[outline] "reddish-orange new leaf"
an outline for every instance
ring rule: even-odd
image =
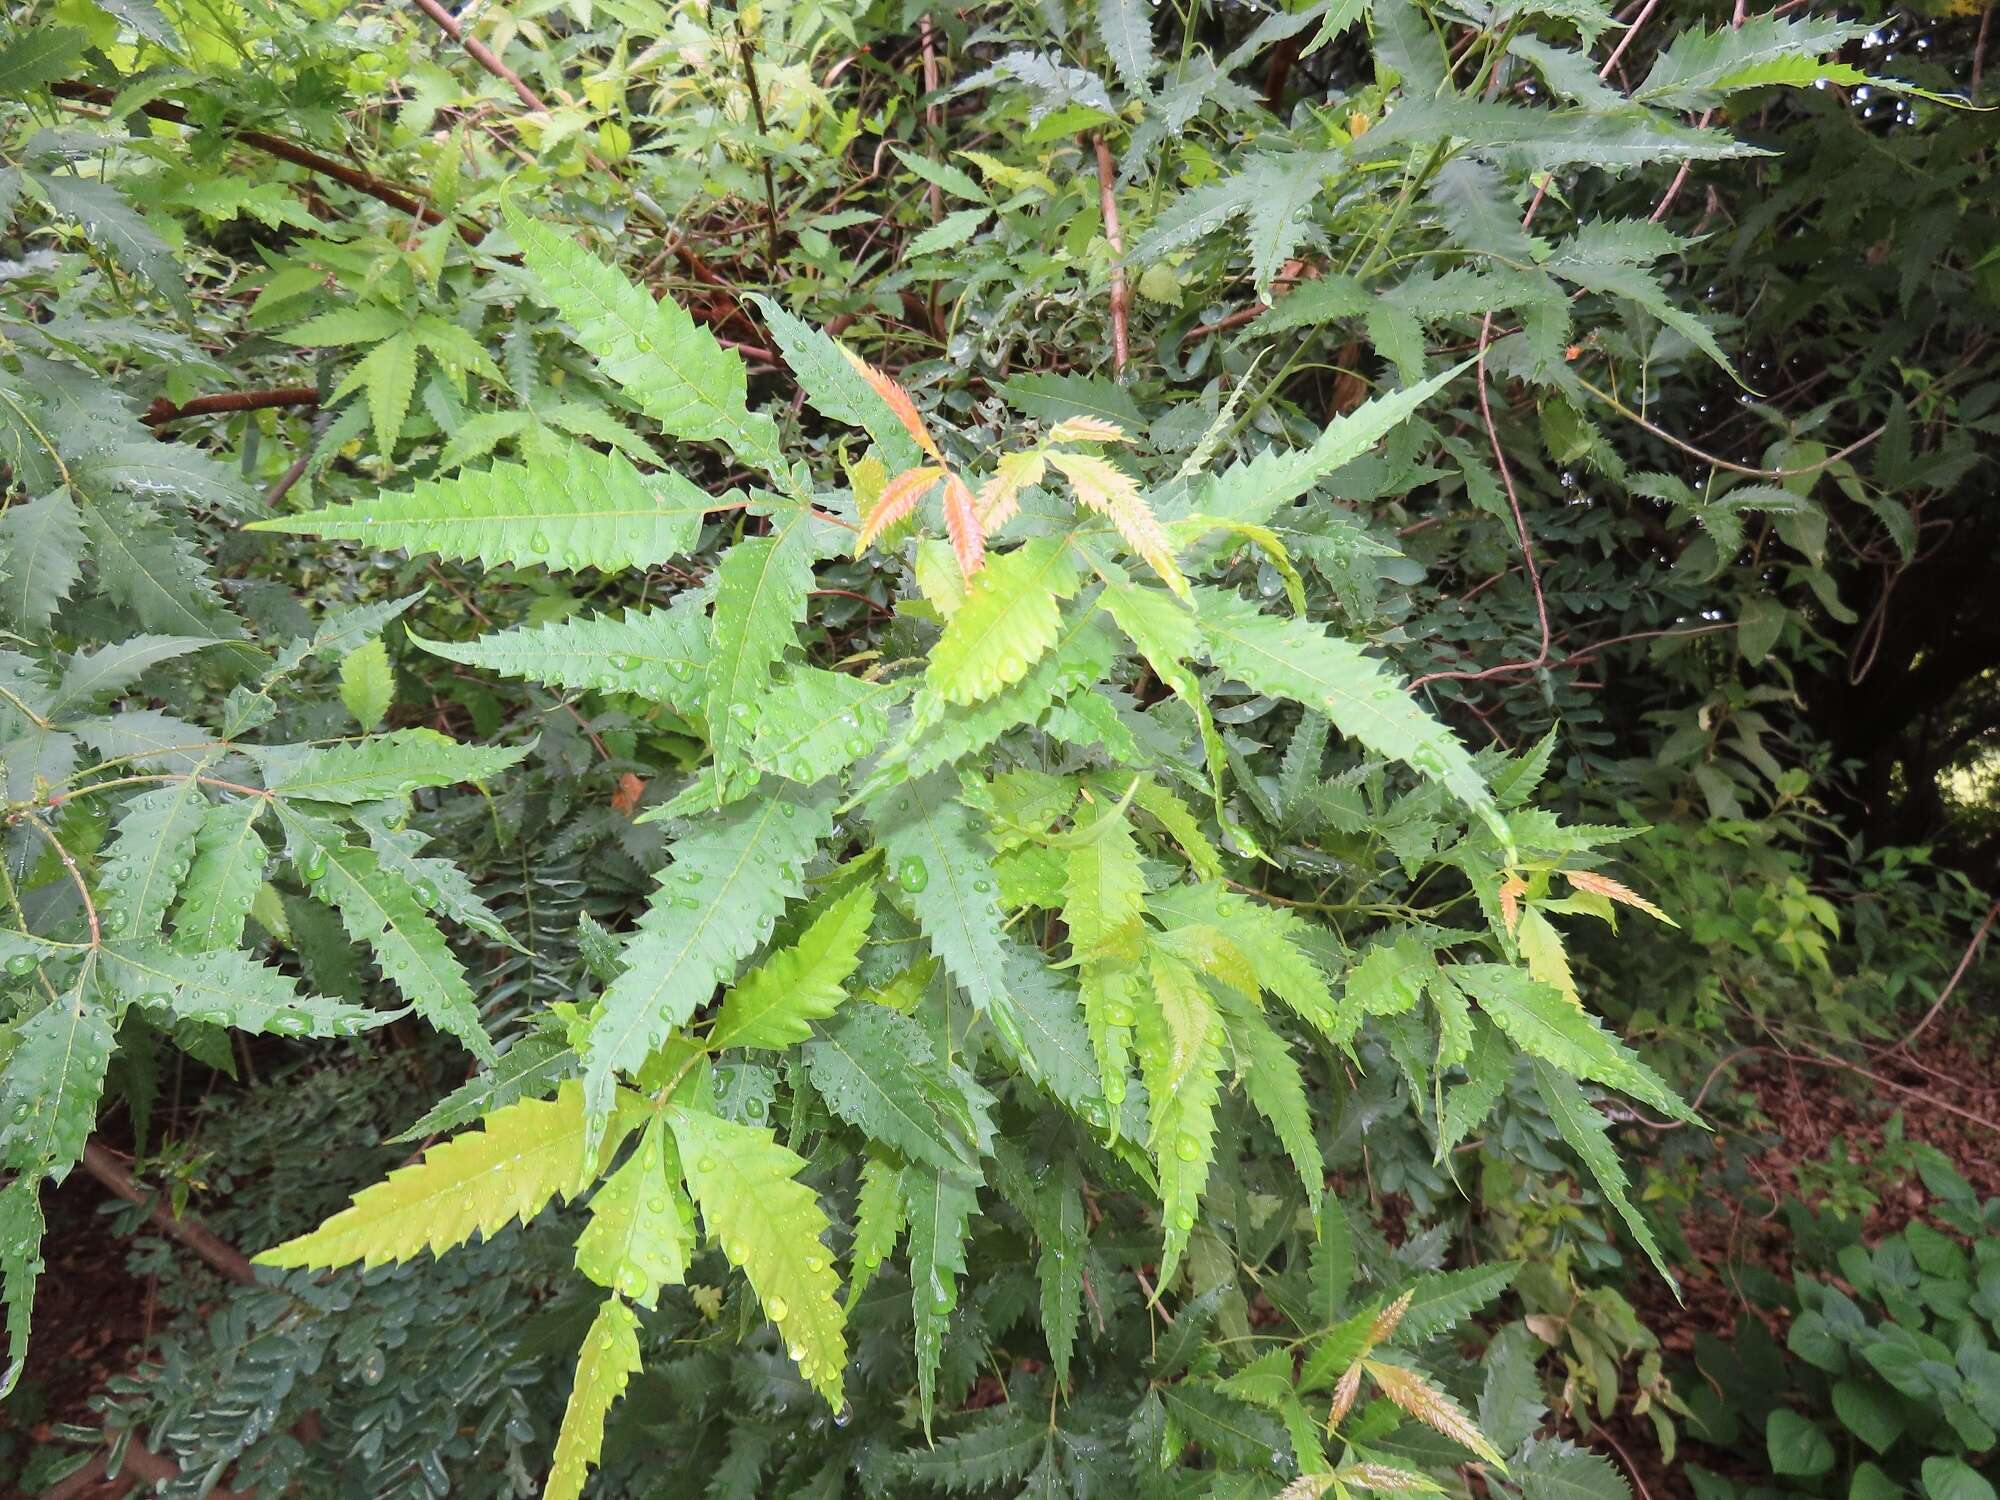
[[[918,502],[946,473],[940,466],[924,465],[907,470],[891,478],[884,486],[872,509],[864,516],[856,544],[857,553],[865,550],[885,530],[910,514]]]
[[[946,472],[943,511],[948,534],[961,571],[968,578],[984,566],[985,556],[984,532],[973,493],[957,474]]]
[[[909,394],[891,377],[868,363],[843,345],[842,351],[856,370],[882,398],[923,452],[935,459],[941,459],[941,453]]]

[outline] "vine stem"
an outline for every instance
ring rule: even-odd
[[[740,9],[735,19],[742,69],[759,137],[758,152],[767,210],[767,267],[775,279],[778,269],[778,215],[774,177],[767,145],[768,127],[758,79],[754,66],[754,45],[744,28]]]
[[[2000,900],[1995,900],[1989,907],[1964,951],[1955,969],[1937,998],[1911,1031],[1889,1051],[1893,1052],[1907,1049],[1938,1015],[1967,971],[1984,938],[2000,912]]]

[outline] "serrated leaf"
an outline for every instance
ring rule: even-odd
[[[1151,902],[1151,910],[1163,920],[1207,923],[1225,932],[1249,964],[1259,986],[1335,1042],[1345,1043],[1352,1027],[1343,1027],[1333,1005],[1327,976],[1320,967],[1306,938],[1311,929],[1293,913],[1227,889],[1220,881],[1212,880],[1159,893]]]
[[[1197,589],[1196,598],[1209,655],[1218,666],[1256,690],[1292,699],[1317,710],[1372,752],[1406,762],[1422,776],[1439,782],[1510,841],[1491,796],[1469,753],[1451,732],[1425,712],[1383,665],[1366,656],[1359,647],[1306,620],[1264,614],[1254,602],[1221,590]]]
[[[803,889],[803,866],[832,828],[832,797],[789,788],[709,814],[671,848],[673,863],[660,873],[661,887],[625,948],[625,970],[606,991],[585,1051],[585,1082],[594,1118],[604,1118],[611,1106],[618,1072],[637,1072],[651,1052],[732,974],[735,966],[768,936],[785,904]]]
[[[429,838],[418,829],[392,826],[373,810],[360,812],[355,819],[362,827],[384,873],[402,882],[424,909],[468,927],[499,944],[525,952],[475,890],[464,872],[446,859],[420,855]]]
[[[107,252],[119,267],[143,280],[184,315],[192,311],[181,270],[165,242],[113,184],[63,173],[35,174],[28,176],[56,214],[80,224],[91,241]]]
[[[396,1014],[300,993],[296,980],[234,948],[194,954],[147,941],[106,944],[98,959],[108,982],[125,998],[182,1019],[254,1033],[284,1036],[352,1037],[396,1018]]]
[[[806,786],[843,770],[880,746],[888,731],[886,708],[907,690],[904,682],[882,683],[811,667],[794,667],[784,680],[759,698],[749,757],[758,766]]]
[[[769,297],[753,293],[748,299],[757,306],[807,399],[820,412],[831,419],[865,430],[880,449],[891,472],[901,472],[916,465],[920,451],[891,407],[855,367],[838,341],[791,315]]]
[[[630,609],[620,618],[586,616],[503,631],[468,642],[433,641],[410,632],[409,639],[427,651],[446,659],[561,688],[629,693],[688,714],[701,705],[710,650],[703,599],[685,594],[667,609]]]
[[[1045,1423],[1025,1419],[1014,1406],[1004,1406],[976,1415],[976,1427],[937,1439],[927,1448],[899,1455],[896,1471],[925,1485],[954,1494],[968,1494],[1016,1481],[1026,1475],[1043,1454],[1049,1438]]]
[[[242,628],[222,602],[204,558],[165,519],[122,496],[77,497],[91,546],[90,555],[100,589],[133,611],[146,629],[172,635],[201,635],[218,640],[242,636]]]
[[[845,986],[855,971],[875,910],[875,885],[862,882],[832,904],[791,945],[775,953],[750,973],[726,996],[707,1039],[713,1051],[736,1047],[783,1048],[811,1038],[811,1022],[831,1016],[845,997]]]
[[[840,1407],[846,1354],[843,1313],[834,1296],[837,1283],[823,1239],[829,1224],[811,1190],[795,1179],[807,1163],[777,1143],[770,1131],[739,1125],[676,1106],[666,1113],[708,1235],[745,1274],[803,1376],[837,1411]]]
[[[634,404],[673,437],[722,440],[746,462],[771,471],[781,466],[775,425],[768,417],[747,411],[744,363],[670,298],[658,302],[565,234],[507,206],[507,223],[547,303],[568,321],[602,373],[621,387]]]
[[[1364,1368],[1390,1400],[1408,1415],[1464,1447],[1505,1474],[1506,1465],[1473,1420],[1451,1396],[1416,1371],[1384,1360],[1364,1359]]]
[[[420,1119],[391,1139],[399,1142],[433,1137],[455,1129],[523,1098],[544,1098],[556,1092],[561,1082],[574,1073],[578,1057],[566,1043],[553,1037],[531,1034],[513,1042],[490,1069],[476,1074],[427,1111]]]
[[[844,1306],[850,1313],[885,1259],[892,1253],[906,1223],[903,1177],[906,1169],[881,1157],[871,1156],[864,1161],[857,1201],[848,1288]]]
[[[254,747],[254,752],[265,768],[269,789],[281,798],[340,804],[351,804],[403,797],[416,790],[490,778],[521,760],[528,749],[466,745],[434,730],[417,727],[321,747],[285,746]]]
[[[25,1178],[63,1181],[82,1151],[93,1126],[113,1043],[110,1019],[104,1008],[79,990],[60,997],[20,1025],[0,1079],[0,1161]]]
[[[1121,815],[1103,819],[1093,836],[1073,845],[1067,853],[1063,913],[1070,935],[1072,956],[1080,960],[1110,957],[1133,961],[1139,955],[1145,886],[1138,847],[1129,825]]]
[[[1506,1290],[1522,1268],[1519,1261],[1504,1261],[1466,1268],[1425,1274],[1408,1288],[1412,1296],[1394,1333],[1398,1341],[1416,1345],[1451,1329]]]
[[[641,1368],[637,1315],[615,1294],[601,1303],[580,1352],[574,1384],[559,1431],[543,1500],[577,1500],[600,1452],[607,1414],[624,1392],[631,1376]]]
[[[127,804],[102,869],[98,905],[100,927],[109,937],[149,937],[158,931],[182,878],[186,875],[208,805],[197,781],[190,777],[137,795]]]
[[[14,1391],[25,1364],[36,1285],[44,1266],[41,1247],[46,1227],[39,1200],[40,1177],[23,1173],[0,1189],[0,1297],[6,1308],[7,1363],[0,1375],[0,1399],[4,1399]]]
[[[86,539],[79,510],[66,489],[58,489],[34,499],[16,502],[0,512],[0,555],[6,558],[5,572],[0,572],[0,618],[20,631],[38,633],[45,630],[53,613],[69,595],[79,578]]]
[[[1760,15],[1744,18],[1738,25],[1710,30],[1695,25],[1680,31],[1656,57],[1652,69],[1632,95],[1633,100],[1659,108],[1692,112],[1716,106],[1729,92],[1774,83],[1808,86],[1836,66],[1819,60],[1868,28],[1833,17]]]
[[[757,702],[769,686],[772,668],[795,639],[796,624],[804,618],[812,579],[813,544],[806,515],[802,510],[769,536],[742,539],[725,553],[717,570],[714,613],[710,631],[711,653],[707,666],[705,708],[715,773],[720,791],[728,791],[746,766]]]
[[[54,25],[44,22],[15,32],[0,43],[0,95],[19,100],[32,91],[71,72],[75,67],[89,41],[87,33],[77,28]]]
[[[968,588],[966,600],[952,616],[931,654],[927,683],[946,703],[972,705],[1021,679],[1058,638],[1059,600],[1073,594],[1082,582],[1066,545],[1061,539],[1035,539],[1013,551],[993,557]]]
[[[1324,1190],[1325,1167],[1315,1134],[1299,1066],[1285,1042],[1254,1008],[1238,1005],[1224,1012],[1224,1023],[1247,1098],[1271,1126],[1294,1165],[1310,1205],[1316,1213]]]
[[[1036,1229],[1041,1242],[1036,1269],[1040,1290],[1040,1319],[1058,1384],[1067,1391],[1077,1324],[1082,1314],[1084,1264],[1089,1242],[1081,1175],[1073,1157],[1061,1160],[1042,1189]]]
[[[1142,996],[1137,1011],[1136,1037],[1149,1108],[1150,1145],[1156,1155],[1164,1221],[1164,1236],[1157,1285],[1170,1284],[1199,1212],[1199,1197],[1206,1184],[1214,1152],[1214,1112],[1220,1090],[1222,1029],[1214,1004],[1196,974],[1182,961],[1155,947],[1148,960],[1151,997]]]
[[[1565,1072],[1538,1057],[1530,1060],[1539,1094],[1562,1138],[1579,1157],[1636,1242],[1671,1286],[1672,1279],[1651,1228],[1630,1199],[1629,1185],[1601,1114],[1589,1104],[1578,1085]]]
[[[553,451],[539,446],[527,450],[524,460],[419,483],[410,490],[384,493],[367,502],[251,522],[248,530],[310,534],[462,560],[576,571],[588,568],[611,571],[653,566],[693,549],[705,512],[732,503],[729,495],[714,500],[678,474],[663,472],[643,476],[622,456],[567,443]]]
[[[1517,1047],[1539,1059],[1551,1062],[1571,1074],[1617,1088],[1677,1119],[1697,1124],[1700,1118],[1620,1040],[1604,1030],[1595,1017],[1568,1003],[1558,993],[1521,970],[1499,964],[1455,964],[1448,972]]]
[[[662,1122],[656,1116],[646,1127],[634,1152],[601,1186],[591,1200],[589,1221],[576,1241],[576,1265],[587,1277],[650,1310],[662,1286],[681,1284],[695,1245],[694,1213],[682,1190],[680,1164]]]
[[[1143,95],[1154,67],[1152,44],[1152,6],[1145,0],[1097,0],[1094,15],[1099,36],[1118,76],[1128,89]]]
[[[593,1174],[585,1155],[586,1124],[581,1087],[574,1081],[564,1084],[554,1100],[521,1099],[486,1116],[478,1127],[431,1148],[420,1162],[393,1170],[384,1180],[358,1192],[349,1205],[308,1234],[287,1241],[255,1257],[258,1264],[287,1268],[333,1268],[359,1262],[365,1269],[407,1261],[427,1249],[440,1254],[479,1233],[489,1236],[513,1220],[530,1221],[558,1195],[566,1199],[580,1192]],[[623,1131],[608,1137],[598,1159],[610,1155]]]
[[[992,854],[980,839],[948,773],[940,772],[875,797],[867,811],[876,836],[887,852],[889,869],[906,895],[930,946],[977,1010],[1004,1009],[1008,1003],[1005,951]]]
[[[394,676],[385,647],[379,638],[348,653],[341,663],[339,678],[340,701],[355,718],[365,732],[374,732],[380,725],[394,699]]]
[[[977,1209],[977,1187],[956,1174],[912,1166],[903,1177],[909,1228],[909,1255],[921,1413],[928,1434],[934,1410],[936,1376],[947,1328],[958,1299],[958,1282],[966,1271],[965,1248],[970,1219]]]
[[[971,1139],[970,1123],[950,1081],[936,1065],[929,1037],[917,1023],[881,1006],[851,1008],[804,1047],[803,1056],[809,1075],[831,1113],[908,1160],[942,1172],[972,1173],[976,1168],[977,1149]]]
[[[374,850],[349,845],[337,824],[278,802],[274,804],[285,833],[289,856],[313,895],[336,910],[349,937],[369,947],[382,971],[427,1022],[454,1037],[487,1066],[497,1059],[463,968],[409,883],[383,868]]]

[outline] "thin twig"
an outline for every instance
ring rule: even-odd
[[[509,84],[521,101],[531,109],[546,112],[549,107],[544,100],[495,54],[475,37],[465,33],[457,17],[434,0],[415,0],[415,4],[455,41],[486,71]]]
[[[102,945],[102,931],[98,912],[88,887],[74,858],[56,835],[42,819],[30,811],[24,809],[15,815],[33,826],[56,852],[79,894],[86,914],[90,936],[90,948],[95,949]]]
[[[1988,909],[1969,942],[1948,981],[1931,1006],[1911,1031],[1889,1051],[1893,1052],[1907,1049],[1938,1015],[1969,968],[1977,951],[2000,911],[2000,900],[1996,900]]]
[[[1123,264],[1123,244],[1115,193],[1116,174],[1109,149],[1102,135],[1098,134],[1092,137],[1100,184],[1100,204],[1104,230],[1112,255],[1110,278],[1110,303],[1113,345],[1114,373],[1122,379],[1129,360],[1128,324],[1129,316],[1129,292]]]
[[[754,45],[743,28],[742,14],[739,9],[735,23],[739,41],[742,69],[759,137],[758,150],[767,207],[767,264],[770,274],[775,278],[778,266],[778,213],[773,172],[767,145],[768,129],[760,88],[754,66]]]

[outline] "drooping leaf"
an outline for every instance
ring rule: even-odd
[[[921,1413],[927,1433],[933,1416],[937,1371],[949,1322],[958,1300],[960,1279],[966,1272],[965,1246],[971,1218],[977,1208],[977,1188],[961,1176],[933,1169],[912,1167],[905,1172],[905,1196],[909,1227],[909,1255]]]
[[[707,1040],[715,1050],[737,1047],[780,1048],[807,1040],[812,1034],[811,1022],[831,1017],[845,997],[845,986],[854,972],[874,914],[875,885],[862,882],[832,904],[792,943],[749,972],[724,1000]]]
[[[113,1042],[110,1019],[102,1005],[79,990],[59,997],[20,1026],[0,1079],[0,1161],[24,1178],[62,1181],[81,1154],[93,1125]]]
[[[615,1294],[601,1303],[580,1352],[575,1380],[558,1435],[543,1500],[579,1500],[587,1477],[601,1450],[606,1416],[625,1391],[629,1378],[641,1368],[637,1315]]]
[[[804,616],[812,580],[812,536],[803,510],[782,523],[771,537],[744,538],[727,551],[719,567],[706,677],[705,711],[718,786],[726,791],[747,763],[757,701],[768,688],[772,669],[794,637],[795,626]]]
[[[1136,1035],[1149,1106],[1150,1144],[1156,1157],[1165,1228],[1157,1283],[1169,1284],[1193,1229],[1214,1154],[1214,1112],[1220,1089],[1222,1028],[1213,1002],[1192,968],[1156,947],[1148,962],[1151,996],[1138,1005]]]
[[[236,947],[241,941],[245,920],[264,878],[269,853],[257,828],[266,807],[260,798],[206,805],[195,840],[192,860],[173,916],[173,941],[182,951],[199,952]]]
[[[682,1190],[680,1164],[665,1127],[657,1117],[646,1125],[631,1156],[604,1182],[590,1202],[590,1220],[576,1241],[576,1267],[593,1281],[650,1310],[662,1286],[681,1284],[696,1242],[693,1211]]]
[[[396,1169],[316,1229],[263,1252],[256,1262],[277,1267],[333,1268],[357,1262],[367,1268],[409,1260],[426,1249],[439,1254],[478,1233],[490,1235],[513,1220],[529,1221],[557,1196],[572,1197],[587,1184],[586,1123],[581,1086],[571,1081],[552,1100],[520,1099],[493,1112],[477,1127],[431,1148],[420,1162]],[[612,1132],[599,1154],[607,1157],[623,1134]]]
[[[672,848],[673,862],[660,876],[662,884],[625,949],[625,970],[607,990],[585,1051],[585,1084],[594,1120],[604,1118],[611,1106],[618,1072],[636,1072],[656,1046],[693,1013],[769,933],[785,903],[801,891],[803,865],[832,827],[832,797],[789,788],[709,814]]]
[[[771,1133],[677,1106],[667,1112],[689,1186],[700,1209],[706,1232],[745,1273],[803,1377],[837,1410],[841,1407],[846,1350],[843,1313],[834,1295],[837,1282],[823,1238],[829,1224],[811,1190],[796,1180],[806,1162],[776,1142]]]
[[[907,1160],[939,1172],[969,1174],[976,1170],[977,1150],[952,1083],[938,1066],[927,1034],[917,1023],[878,1005],[852,1008],[805,1045],[803,1058],[814,1085],[832,1113]]]
[[[171,1016],[254,1033],[320,1037],[353,1036],[393,1019],[396,1014],[300,993],[294,979],[234,948],[191,953],[146,940],[107,944],[99,958],[107,982],[128,999]]]

